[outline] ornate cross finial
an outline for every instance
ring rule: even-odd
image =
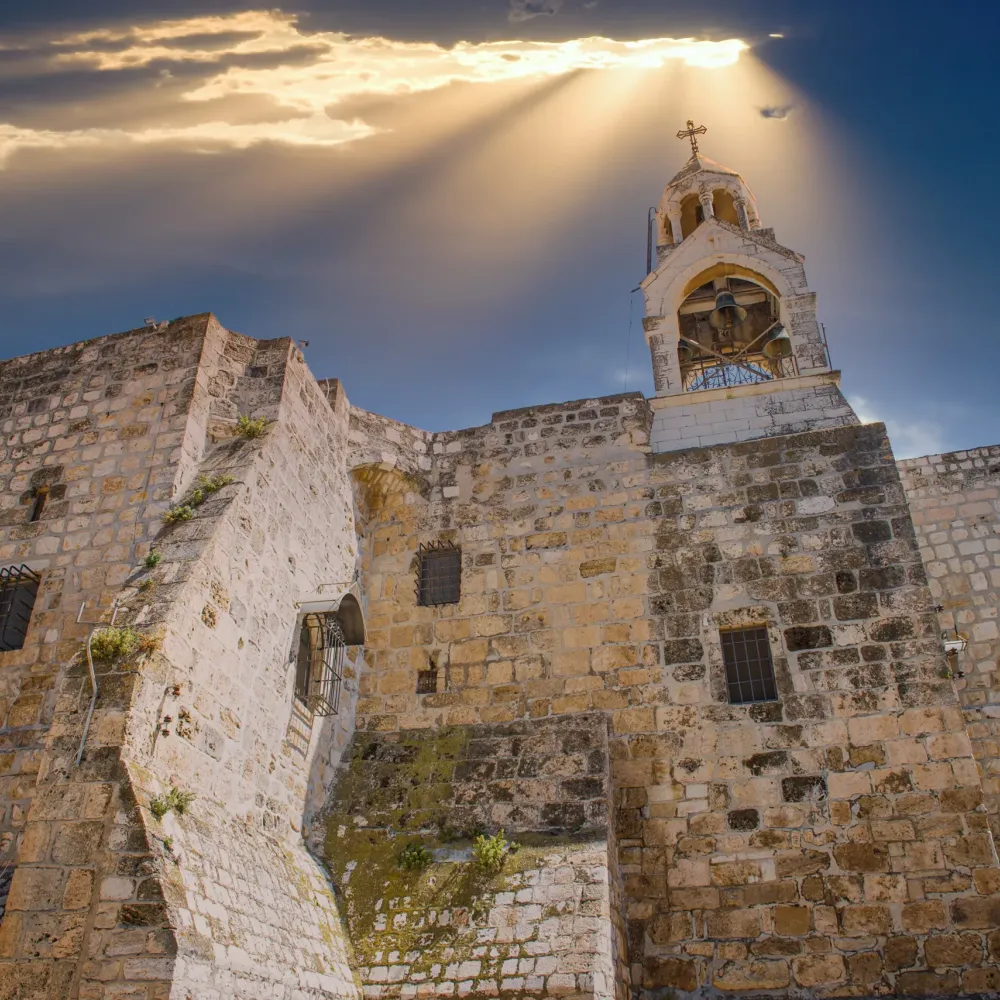
[[[693,120],[687,120],[687,130],[681,130],[676,133],[676,137],[679,139],[689,138],[692,150],[692,156],[696,156],[699,152],[697,138],[698,135],[706,133],[707,129],[703,124],[695,128]]]

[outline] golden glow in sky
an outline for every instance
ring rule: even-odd
[[[560,42],[507,41],[443,46],[430,42],[407,42],[378,37],[356,38],[338,32],[305,32],[296,17],[275,11],[250,11],[224,16],[198,17],[123,28],[103,28],[50,39],[33,55],[37,67],[49,75],[81,70],[100,73],[160,69],[148,91],[159,90],[163,98],[155,116],[133,113],[130,120],[48,128],[0,122],[0,162],[20,149],[57,149],[157,143],[187,143],[201,149],[245,147],[264,142],[321,147],[336,146],[374,135],[379,129],[352,112],[338,114],[338,107],[363,97],[408,95],[437,90],[459,83],[476,84],[545,80],[582,70],[651,70],[671,65],[714,69],[734,65],[748,45],[736,38],[721,41],[663,38],[621,41],[596,36]],[[179,66],[197,67],[200,72],[179,74]]]

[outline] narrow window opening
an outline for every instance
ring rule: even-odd
[[[696,225],[700,225],[704,220],[705,216],[703,206],[699,203],[695,208],[695,215]]]
[[[49,493],[49,486],[43,486],[36,491],[30,517],[30,522],[37,522],[41,517],[45,507]]]
[[[17,567],[7,567],[0,570],[0,651],[16,650],[23,647],[40,582],[40,577],[26,566],[22,565]]]
[[[777,700],[777,694],[773,664],[767,627],[740,628],[720,631],[720,637],[726,673],[728,699],[731,704],[743,704]]]
[[[418,553],[417,596],[418,604],[422,606],[434,606],[459,603],[460,597],[461,561],[461,549],[449,544],[419,546]]]

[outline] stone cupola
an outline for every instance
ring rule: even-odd
[[[656,245],[658,250],[678,244],[695,230],[705,219],[716,218],[747,231],[759,229],[760,224],[754,195],[739,173],[710,159],[699,152],[695,152],[667,185],[656,209]]]

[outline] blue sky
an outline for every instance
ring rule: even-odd
[[[630,291],[643,275],[646,212],[687,154],[672,135],[689,115],[708,125],[702,150],[744,174],[780,241],[803,253],[844,388],[865,416],[887,420],[898,453],[913,454],[1000,442],[1000,396],[995,389],[999,312],[994,306],[998,74],[994,51],[1000,12],[984,3],[830,2],[713,3],[654,0],[552,0],[305,2],[276,15],[233,3],[134,0],[37,0],[0,13],[0,353],[9,356],[209,309],[228,327],[253,336],[308,339],[307,360],[318,377],[339,376],[354,403],[432,430],[485,423],[493,410],[620,391],[651,386],[637,294],[630,319]],[[704,67],[720,50],[664,42],[685,37],[712,42],[741,38],[748,47],[732,66]],[[639,66],[635,40],[655,40],[656,66]],[[791,105],[785,119],[762,118],[761,108]]]

